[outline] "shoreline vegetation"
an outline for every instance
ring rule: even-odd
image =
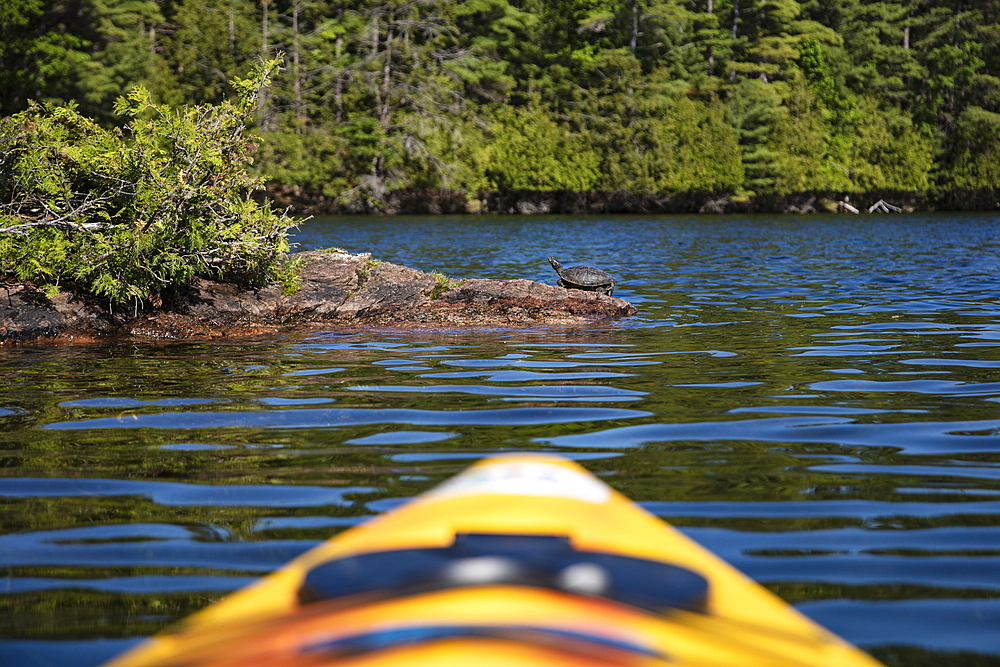
[[[626,301],[594,292],[547,285],[527,280],[455,280],[334,249],[288,254],[287,230],[295,221],[253,200],[250,194],[263,184],[246,171],[257,144],[245,126],[279,61],[271,60],[256,66],[249,77],[231,82],[240,92],[236,103],[174,107],[153,103],[147,90],[139,86],[115,102],[116,112],[128,120],[123,130],[102,128],[71,105],[33,104],[26,110],[0,121],[0,263],[6,300],[0,300],[0,345],[46,338],[59,342],[93,342],[99,339],[186,339],[258,336],[309,325],[452,328],[569,325],[634,314],[637,310]]]
[[[280,203],[315,212],[620,212],[821,211],[848,195],[863,209],[880,199],[900,207],[922,209],[1000,209],[1000,0],[500,0],[6,0],[0,20],[0,117],[25,111],[30,100],[63,108],[75,100],[80,113],[107,131],[131,122],[114,113],[114,100],[141,84],[153,102],[175,108],[219,105],[240,97],[234,84],[252,64],[285,54],[282,68],[254,104],[249,120],[259,145],[250,168]]]
[[[699,214],[754,213],[804,214],[821,213],[854,213],[842,205],[852,204],[860,214],[895,212],[884,209],[867,210],[881,202],[900,208],[900,212],[946,210],[959,211],[1000,210],[1000,189],[954,190],[937,194],[891,191],[879,191],[866,193],[822,191],[784,194],[738,195],[731,192],[706,192],[696,191],[656,194],[645,194],[626,191],[608,192],[592,192],[517,190],[498,192],[481,191],[471,194],[460,190],[407,188],[390,192],[380,201],[346,201],[293,187],[269,185],[266,190],[254,195],[260,202],[269,201],[295,215],[349,215],[496,214],[519,215],[548,214]]]
[[[280,286],[293,294],[302,267],[287,254],[290,213],[719,213],[1000,208],[1000,0],[985,0],[970,8],[950,0],[798,2],[794,0],[277,0],[64,0],[8,0],[0,15],[0,266],[6,288],[42,301],[72,296],[99,300],[116,319],[164,309],[200,280],[249,293]],[[276,214],[269,199],[288,208]]]

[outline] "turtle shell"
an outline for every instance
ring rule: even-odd
[[[577,266],[565,268],[556,259],[549,257],[549,261],[560,277],[558,285],[566,288],[600,292],[609,295],[613,293],[615,281],[611,275],[597,268],[584,266]]]

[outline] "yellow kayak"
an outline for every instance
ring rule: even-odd
[[[881,663],[815,623],[699,545],[650,514],[571,461],[551,455],[521,454],[488,458],[410,502],[326,541],[253,585],[235,593],[107,663],[106,667],[341,666],[345,667],[462,666],[575,667],[671,665],[677,667],[876,667]]]

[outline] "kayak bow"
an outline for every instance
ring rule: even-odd
[[[466,666],[572,667],[622,665],[638,667],[669,664],[685,667],[877,667],[880,663],[818,625],[696,543],[641,508],[571,461],[551,455],[520,454],[489,458],[408,503],[321,544],[260,581],[229,596],[108,663],[106,667],[222,667],[331,665],[339,667]]]

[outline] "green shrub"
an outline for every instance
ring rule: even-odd
[[[976,106],[970,106],[964,110],[958,119],[957,128],[952,140],[951,155],[951,163],[946,166],[946,182],[951,187],[963,189],[1000,189],[1000,115]]]
[[[862,98],[859,107],[859,116],[854,124],[852,140],[852,155],[844,161],[852,166],[852,178],[858,191],[886,190],[901,190],[915,192],[925,192],[930,186],[929,174],[933,166],[934,145],[930,138],[921,133],[908,114],[891,108],[880,109],[876,100],[872,98]]]
[[[249,78],[232,81],[239,99],[221,104],[172,108],[154,103],[145,89],[139,86],[117,101],[114,112],[129,119],[124,131],[104,129],[69,106],[33,104],[25,111],[0,121],[0,271],[12,278],[33,282],[50,292],[56,287],[106,298],[113,304],[139,305],[197,276],[251,285],[262,285],[274,279],[278,261],[287,248],[286,233],[291,221],[250,199],[261,182],[246,173],[256,144],[245,132],[244,122],[255,109],[257,95],[279,63],[271,60],[254,68]]]
[[[555,122],[543,107],[534,106],[523,108],[500,107],[496,111],[489,129],[493,139],[489,146],[490,155],[486,175],[490,189],[501,190],[561,190],[584,191],[591,189],[598,179],[599,156],[577,135],[573,134],[568,127]]]

